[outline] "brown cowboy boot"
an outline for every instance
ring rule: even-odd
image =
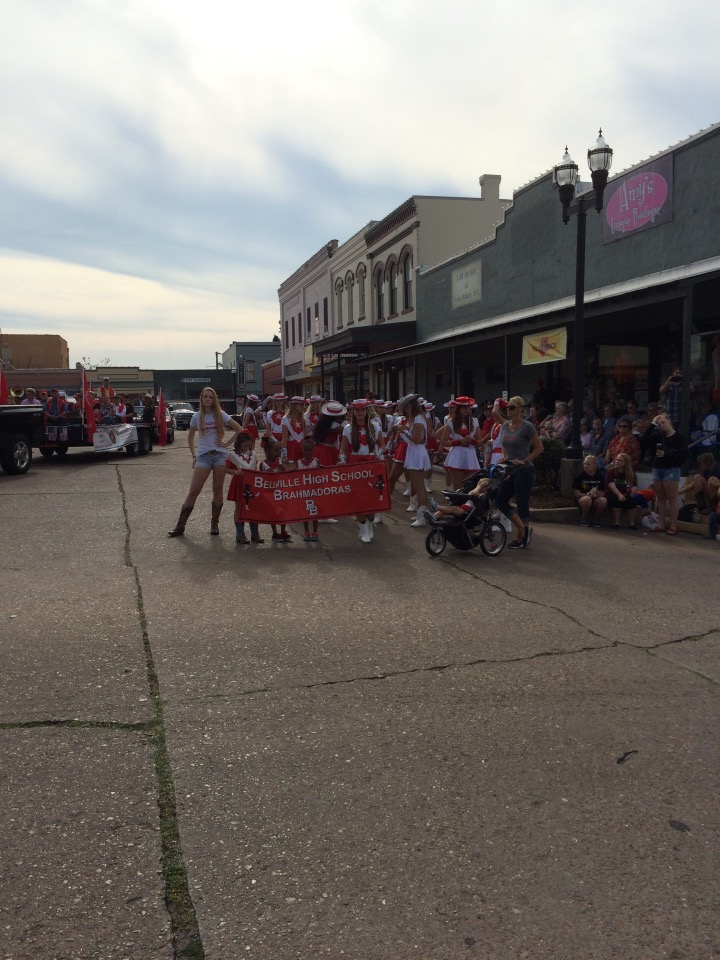
[[[219,520],[223,505],[222,503],[218,504],[212,502],[212,516],[210,530],[211,535],[219,535]]]
[[[194,507],[187,507],[183,506],[181,510],[179,518],[174,529],[168,532],[168,537],[176,537],[184,535],[186,524],[189,517]]]

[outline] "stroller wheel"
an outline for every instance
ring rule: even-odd
[[[444,551],[447,541],[444,532],[436,527],[432,527],[426,538],[425,544],[427,552],[433,557],[438,556]]]
[[[493,557],[499,555],[505,547],[507,536],[506,532],[502,524],[498,521],[490,521],[484,527],[481,533],[480,542],[480,546],[483,553],[487,556]]]

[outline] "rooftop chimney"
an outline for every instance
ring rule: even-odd
[[[481,199],[496,203],[499,203],[499,193],[501,177],[500,175],[485,174],[479,177],[479,182],[481,189]]]

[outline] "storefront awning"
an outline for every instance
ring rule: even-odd
[[[538,329],[547,322],[549,316],[557,316],[574,309],[575,301],[572,296],[456,327],[422,341],[365,357],[357,362],[361,367],[377,362],[422,354],[461,345],[473,339],[487,339],[483,334],[498,336],[505,332],[514,332],[523,324]],[[677,267],[588,291],[585,294],[585,308],[627,295],[639,293],[653,288],[683,281],[706,278],[711,274],[720,270],[720,256],[714,258]]]
[[[351,353],[357,357],[371,353],[374,347],[389,350],[401,348],[413,344],[416,336],[416,322],[401,322],[354,326],[349,327],[313,344],[313,351],[316,356],[332,355]]]

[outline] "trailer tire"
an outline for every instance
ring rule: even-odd
[[[152,449],[152,439],[149,430],[138,431],[138,452],[140,456],[144,456],[150,453]]]

